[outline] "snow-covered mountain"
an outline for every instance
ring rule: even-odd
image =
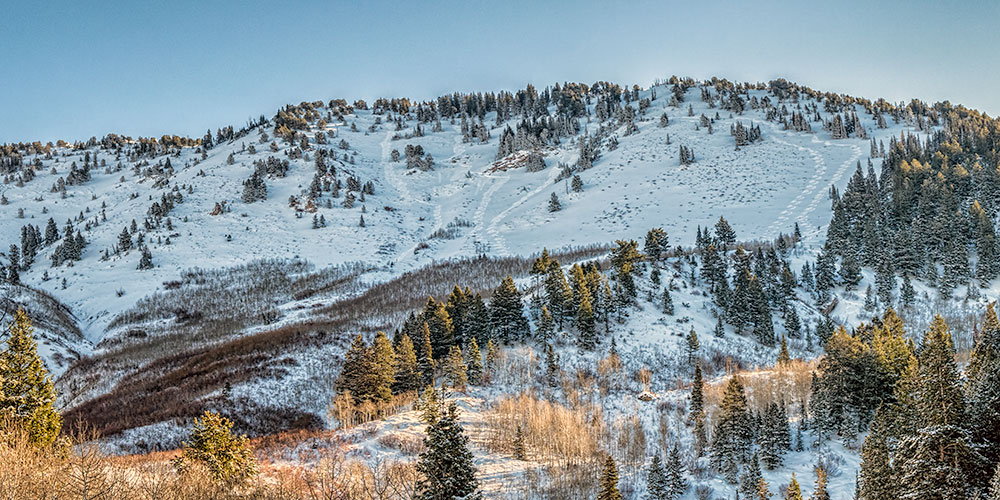
[[[136,140],[109,147],[111,141],[34,148],[4,174],[0,225],[3,247],[18,244],[23,225],[37,226],[43,235],[51,217],[59,238],[39,246],[32,266],[19,272],[20,281],[40,290],[20,299],[37,318],[51,317],[40,304],[46,300],[66,323],[40,322],[49,346],[43,352],[71,417],[103,422],[103,430],[126,450],[176,446],[187,419],[204,407],[224,408],[246,417],[238,424],[254,432],[329,425],[333,382],[352,333],[395,329],[431,295],[444,299],[454,284],[489,291],[510,273],[525,291],[535,285],[528,273],[534,257],[545,247],[565,265],[603,257],[615,240],[641,240],[650,228],[663,227],[673,246],[693,246],[698,228],[711,228],[723,216],[743,242],[769,242],[798,229],[802,236],[789,258],[800,267],[823,245],[830,216],[830,187],[843,188],[859,164],[881,165],[871,148],[907,131],[920,135],[932,130],[920,122],[879,117],[860,99],[832,112],[824,108],[825,94],[802,90],[790,93],[784,83],[752,85],[733,93],[727,82],[671,82],[623,92],[629,97],[608,110],[606,94],[590,91],[578,95],[580,111],[562,116],[554,99],[519,130],[528,112],[498,119],[496,111],[447,115],[411,104],[325,102],[303,103],[237,133],[210,134],[213,144],[162,148],[159,154],[143,153]],[[644,302],[614,334],[627,372],[652,367],[650,385],[663,402],[679,396],[668,391],[684,363],[684,335],[692,328],[701,333],[703,356],[718,361],[711,375],[722,375],[728,358],[748,369],[772,364],[777,351],[741,336],[712,337],[716,321],[707,289],[684,282],[691,269],[679,261],[663,280],[677,279],[677,318],[665,318],[651,302]],[[606,412],[639,415],[646,429],[657,428],[657,402],[637,410],[633,398],[608,398]],[[52,266],[68,222],[86,241],[79,259]],[[853,321],[864,316],[859,296],[847,294],[835,306],[832,317]],[[529,388],[515,383],[484,391],[463,402],[471,411],[485,400]],[[594,363],[601,355],[561,347],[565,370]],[[531,135],[538,122],[565,116],[561,134]],[[791,352],[809,360],[819,354],[811,341],[792,340]],[[290,115],[303,121],[292,142],[277,138]],[[797,306],[807,324],[821,316],[805,293]],[[247,202],[243,191],[255,196],[256,171],[266,187],[266,199]],[[518,347],[519,356],[535,359],[530,347]],[[841,118],[854,120],[846,134]]]

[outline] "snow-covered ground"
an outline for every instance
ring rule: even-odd
[[[521,168],[493,169],[502,125],[496,127],[494,112],[484,117],[492,138],[485,144],[463,142],[459,124],[445,121],[439,133],[424,123],[425,136],[394,140],[394,136],[412,133],[416,122],[409,120],[404,130],[364,109],[326,127],[337,161],[326,160],[343,182],[352,175],[375,185],[375,194],[347,209],[327,192],[315,203],[327,226],[313,229],[313,213],[295,211],[288,199],[305,197],[316,170],[311,150],[302,159],[287,158],[288,145],[273,153],[259,130],[209,150],[205,159],[192,147],[169,159],[174,171],[166,180],[134,174],[128,158],[94,148],[88,151],[100,161],[86,184],[67,186],[65,199],[51,188],[75,163],[82,168],[85,150],[57,149],[52,158],[26,157],[25,162],[41,161],[36,178],[22,187],[6,184],[7,205],[0,206],[0,249],[18,242],[22,224],[44,225],[51,216],[60,229],[71,219],[89,243],[81,261],[69,266],[49,267],[47,246],[21,278],[71,307],[85,340],[73,341],[73,353],[99,355],[128,336],[128,328],[108,328],[114,319],[143,298],[162,291],[186,269],[230,267],[263,258],[303,259],[315,270],[355,262],[364,263],[360,289],[446,259],[479,255],[530,255],[540,250],[608,243],[619,238],[641,240],[650,227],[664,227],[672,245],[692,245],[697,227],[707,228],[724,215],[743,241],[772,239],[799,224],[804,237],[792,259],[794,272],[820,248],[830,216],[829,186],[844,187],[859,161],[865,166],[869,146],[868,139],[833,139],[818,120],[811,122],[813,133],[786,131],[749,106],[739,117],[707,105],[693,88],[679,107],[668,106],[669,85],[640,91],[640,97],[660,96],[636,121],[638,132],[617,131],[618,148],[603,151],[593,167],[580,173],[583,192],[571,192],[567,180],[556,182],[559,163],[574,164],[579,156],[579,137],[563,139],[560,145],[542,150],[547,168],[533,173]],[[683,334],[693,327],[699,334],[703,351],[736,357],[746,368],[770,364],[777,353],[742,337],[712,338],[715,319],[704,291],[692,288],[675,294],[676,317],[667,319],[646,301],[615,334],[626,370],[653,369],[652,388],[658,399],[641,403],[631,390],[603,402],[609,416],[639,414],[651,436],[657,427],[657,400],[683,398]],[[249,398],[274,398],[321,414],[328,401],[308,399],[330,391],[307,389],[326,379],[315,375],[341,352],[335,348],[289,353],[298,361],[282,378],[235,385],[232,393]],[[143,234],[153,254],[154,269],[138,271],[139,251],[113,254],[120,233],[135,220],[141,228],[151,204],[176,188],[184,199],[169,214],[173,230],[164,226]],[[248,204],[241,201],[243,182],[253,173],[253,162],[271,156],[291,160],[287,177],[267,179],[267,201]],[[310,309],[358,291],[325,293],[275,304],[284,314],[274,327],[310,319]],[[139,441],[175,442],[181,426],[167,420],[114,437],[125,450]],[[795,471],[804,488],[811,488],[816,452],[788,456],[782,473],[765,475],[775,491]],[[522,388],[477,389],[462,399],[463,420],[474,434],[492,397]],[[418,433],[419,421],[411,410],[381,422],[375,437],[355,444],[358,453],[378,453],[377,437],[385,432]],[[477,447],[480,469],[498,485],[530,467],[510,459],[493,457]],[[850,498],[857,455],[834,447],[830,453],[843,457],[842,473],[830,480],[835,499]],[[420,145],[437,160],[432,171],[408,170],[403,160],[392,162],[392,150],[402,152],[407,144]],[[736,121],[761,127],[762,141],[736,149],[729,128]],[[886,143],[904,129],[917,132],[902,122],[879,130],[860,106],[857,111],[870,136]],[[863,296],[844,297],[833,316],[848,323],[864,318]],[[559,351],[567,369],[595,364],[598,354],[578,353],[569,341]],[[697,162],[682,166],[677,157],[680,144],[693,149]],[[791,342],[792,353],[808,358],[817,354],[800,341]],[[112,377],[91,387],[90,397],[111,389],[117,378]],[[56,375],[66,369],[47,348],[43,352]],[[698,124],[702,114],[714,119],[712,134]],[[563,209],[549,212],[550,194],[557,193]],[[431,237],[451,224],[451,238]],[[600,125],[583,117],[581,125],[593,131]],[[718,494],[733,494],[717,481],[712,484]],[[810,311],[804,296],[801,313],[808,322]],[[670,125],[660,127],[659,116],[667,113]],[[233,335],[255,333],[255,324]],[[767,91],[751,91],[749,95],[764,98]],[[228,209],[212,215],[217,202]],[[860,292],[873,278],[867,273]],[[87,231],[83,221],[97,221]]]

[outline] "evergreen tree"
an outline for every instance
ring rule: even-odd
[[[715,225],[715,240],[716,246],[724,250],[735,245],[736,239],[736,234],[725,218],[721,216]]]
[[[784,335],[781,338],[780,351],[777,360],[777,365],[786,365],[791,362],[791,358],[789,353],[786,339]]]
[[[338,393],[349,392],[357,399],[363,390],[362,385],[364,380],[366,359],[368,355],[368,347],[362,335],[358,334],[354,338],[351,345],[345,354],[344,360],[340,374],[336,383],[336,388]]]
[[[471,385],[481,385],[483,381],[483,371],[482,356],[476,338],[472,337],[469,343],[469,347],[467,353],[467,370],[468,380]]]
[[[967,413],[950,333],[943,319],[939,315],[932,323],[929,331],[925,334],[919,357],[919,384],[917,392],[918,430],[902,440],[896,455],[899,459],[900,483],[903,487],[901,499],[934,499],[965,498],[977,479],[986,477],[984,460],[974,448],[965,426]]]
[[[796,338],[800,338],[801,325],[800,320],[795,307],[791,305],[788,305],[785,310],[784,321],[784,326],[789,336]]]
[[[890,459],[890,452],[887,441],[889,413],[885,406],[877,411],[869,433],[862,446],[861,453],[862,460],[857,482],[858,496],[860,500],[893,500],[898,498],[897,485]]]
[[[542,306],[541,312],[536,333],[536,339],[541,343],[546,344],[552,340],[555,329],[555,324],[552,316],[546,306]]]
[[[368,369],[369,373],[366,378],[366,382],[375,399],[385,402],[391,401],[392,397],[391,389],[395,381],[396,356],[391,342],[382,331],[378,331],[372,344]]]
[[[675,311],[674,307],[669,289],[669,286],[664,288],[662,295],[662,313],[673,316]]]
[[[481,499],[473,454],[468,447],[468,439],[458,422],[458,410],[453,402],[441,418],[429,426],[424,440],[425,450],[421,452],[416,468],[421,477],[416,486],[418,500],[453,500],[457,499],[474,500]]]
[[[977,339],[969,361],[966,373],[967,384],[969,424],[976,442],[981,445],[981,453],[989,463],[1000,463],[1000,322],[995,311],[995,303],[990,303],[987,307],[981,332]]]
[[[990,483],[988,500],[1000,500],[1000,464],[997,468]]]
[[[236,436],[232,434],[233,423],[228,419],[210,411],[206,411],[201,418],[196,418],[190,434],[190,441],[184,442],[182,455],[173,461],[174,466],[183,473],[192,463],[197,463],[205,467],[214,479],[228,485],[236,485],[246,481],[258,473],[257,461],[246,435]]]
[[[576,320],[576,326],[579,332],[579,343],[582,348],[590,350],[594,349],[596,345],[596,332],[595,317],[588,293],[581,293]]]
[[[438,421],[441,415],[441,410],[442,398],[438,398],[438,393],[433,385],[427,385],[421,394],[419,404],[419,408],[421,411],[421,420],[428,426],[432,425]]]
[[[794,473],[793,474],[790,483],[787,488],[784,495],[784,500],[803,500],[800,486],[798,482]]]
[[[697,352],[700,346],[696,332],[692,326],[686,338],[686,344],[687,360],[689,364],[694,364],[695,362]]]
[[[403,333],[396,348],[396,362],[395,381],[393,388],[393,393],[403,393],[418,390],[422,383],[422,377],[415,350],[412,341],[408,335]]]
[[[753,436],[750,415],[747,409],[747,402],[742,382],[738,376],[732,376],[729,381],[725,390],[713,434],[712,452],[713,464],[730,478],[734,480],[738,465],[748,460]]]
[[[523,312],[523,306],[520,293],[517,289],[511,277],[507,276],[498,288],[494,291],[494,295],[489,307],[490,326],[494,336],[502,342],[513,342],[523,340],[530,332],[528,321]]]
[[[689,410],[689,419],[693,420],[697,417],[702,416],[704,411],[704,386],[702,370],[699,362],[695,364],[695,369],[691,392]]]
[[[421,374],[423,384],[433,386],[434,384],[436,363],[433,354],[433,347],[428,324],[424,322],[421,329],[422,339],[422,344],[421,351],[418,356],[418,367]]]
[[[560,211],[562,207],[557,195],[553,192],[551,195],[548,205],[548,212],[555,212]]]
[[[8,328],[6,347],[0,354],[0,418],[7,418],[26,431],[31,442],[37,445],[44,446],[53,442],[60,431],[62,420],[61,416],[55,408],[56,394],[52,380],[37,352],[37,345],[33,337],[33,325],[23,309],[18,308]]]
[[[461,350],[458,346],[452,346],[446,359],[444,365],[445,376],[449,386],[453,389],[464,391],[468,382],[467,373],[467,368],[465,364]]]
[[[722,338],[725,336],[725,332],[724,328],[721,313],[717,319],[717,323],[713,333],[717,338]]]
[[[656,263],[660,262],[661,256],[669,249],[669,240],[666,232],[661,228],[653,228],[648,231],[646,235],[643,249],[648,258],[652,261]]]
[[[665,469],[665,476],[668,489],[669,498],[674,499],[678,499],[683,496],[689,485],[684,477],[684,469],[681,462],[680,453],[676,443],[670,452]]]
[[[738,492],[745,498],[752,498],[756,497],[759,489],[759,485],[762,480],[762,473],[759,462],[758,456],[755,452],[740,476]]]
[[[765,413],[759,439],[761,448],[760,459],[767,469],[773,470],[782,465],[783,454],[790,446],[790,436],[786,414],[777,402],[772,402],[768,407]]]
[[[816,465],[815,469],[816,476],[816,482],[813,495],[810,500],[832,500],[827,490],[827,472],[821,467]]]
[[[650,463],[647,474],[647,492],[651,500],[673,500],[668,494],[668,488],[665,475],[665,472],[660,459],[659,454],[654,454]]]
[[[422,316],[423,320],[428,326],[433,352],[434,359],[441,359],[447,355],[451,347],[455,344],[454,329],[453,323],[450,316],[445,308],[445,304],[436,300],[432,297],[428,297]]]
[[[618,488],[619,477],[616,465],[612,457],[609,454],[606,458],[604,467],[600,481],[600,489],[596,500],[622,500],[623,497]]]
[[[486,361],[485,370],[488,378],[491,377],[497,366],[500,356],[500,351],[498,346],[492,340],[488,340],[487,347]]]

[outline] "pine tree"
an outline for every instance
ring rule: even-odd
[[[721,314],[717,317],[717,323],[713,333],[716,338],[722,338],[725,336],[725,332]]]
[[[546,344],[545,348],[546,364],[546,368],[545,379],[548,386],[553,387],[557,386],[559,371],[558,360],[555,354],[554,349],[551,344]]]
[[[786,339],[784,335],[781,338],[781,342],[779,354],[777,360],[778,365],[786,365],[791,362],[791,358],[789,353]]]
[[[689,364],[694,364],[696,357],[697,352],[700,346],[696,332],[692,326],[686,338],[686,346],[687,360]]]
[[[647,474],[647,492],[651,500],[672,500],[668,493],[668,488],[665,475],[665,472],[660,459],[659,454],[654,454],[650,463]]]
[[[560,211],[562,207],[557,195],[553,192],[551,195],[548,205],[548,212],[555,212]]]
[[[619,477],[616,465],[612,457],[609,454],[606,458],[600,481],[600,490],[595,500],[622,500],[623,497],[618,488]]]
[[[451,347],[455,344],[454,329],[451,317],[446,310],[444,303],[436,300],[432,297],[428,297],[422,316],[423,319],[428,326],[429,330],[434,359],[441,359],[447,355]]]
[[[596,332],[595,317],[588,293],[581,293],[579,303],[576,320],[576,326],[579,332],[579,343],[582,348],[589,350],[595,349],[596,343]]]
[[[433,385],[427,385],[422,392],[420,397],[419,408],[421,411],[421,420],[428,426],[432,425],[438,421],[440,417],[442,400],[438,396],[438,392]]]
[[[374,398],[387,403],[393,398],[391,389],[395,381],[396,356],[391,342],[382,331],[378,331],[372,344],[368,369],[370,373],[366,377],[366,383]]]
[[[981,452],[989,463],[1000,463],[1000,322],[995,311],[995,303],[989,303],[984,317],[982,330],[976,342],[970,358],[966,372],[968,401],[969,424],[976,442],[981,444]]]
[[[210,411],[206,411],[201,418],[196,418],[190,434],[190,441],[183,442],[183,454],[172,462],[180,472],[186,471],[194,462],[204,466],[216,480],[228,485],[238,485],[258,474],[257,461],[246,435],[236,436],[232,434],[233,423],[228,419]]]
[[[772,402],[766,410],[760,432],[759,440],[761,448],[760,459],[767,469],[773,470],[782,465],[783,453],[789,448],[790,438],[787,417],[777,402]]]
[[[395,382],[393,388],[393,393],[403,393],[418,390],[422,383],[422,377],[415,350],[412,341],[408,335],[404,333],[400,339],[396,351],[396,361]]]
[[[428,324],[424,322],[421,329],[422,339],[422,344],[421,351],[418,355],[418,367],[422,377],[422,381],[424,385],[434,385],[436,363],[433,354],[433,347]]]
[[[771,495],[769,491],[769,485],[763,478],[759,478],[757,482],[757,486],[755,489],[755,495],[758,500],[767,500],[771,498]]]
[[[714,466],[724,471],[730,478],[735,478],[736,468],[748,459],[753,437],[749,412],[747,408],[747,402],[741,379],[737,376],[732,376],[727,384],[719,410],[719,414],[713,434],[712,453]]]
[[[668,489],[669,498],[674,499],[680,498],[688,488],[688,484],[684,477],[684,469],[681,462],[680,453],[676,443],[669,454],[665,469],[665,476]]]
[[[487,343],[487,347],[485,371],[487,375],[487,378],[490,378],[496,369],[500,358],[500,348],[490,339]]]
[[[452,402],[442,417],[428,427],[424,441],[425,451],[421,452],[416,468],[421,477],[416,486],[418,500],[452,500],[456,499],[477,500],[482,498],[479,487],[473,455],[468,446],[468,439],[458,422],[458,411],[456,405]]]
[[[896,456],[900,458],[900,483],[903,487],[901,499],[933,499],[964,498],[977,477],[985,477],[985,461],[974,448],[965,426],[967,413],[950,333],[943,319],[938,315],[924,337],[919,358],[919,385],[917,391],[918,429],[900,443]]]
[[[784,326],[789,336],[796,338],[800,338],[801,323],[795,307],[791,305],[788,305],[785,310],[784,321]]]
[[[887,441],[889,412],[885,406],[877,411],[869,433],[862,446],[861,453],[862,460],[858,478],[858,492],[860,500],[892,500],[898,498],[897,485],[893,469],[890,463],[890,452]]]
[[[798,482],[794,473],[793,474],[790,483],[787,488],[784,495],[784,500],[803,500],[800,486]]]
[[[691,392],[689,410],[689,419],[693,421],[697,417],[702,416],[704,411],[704,386],[702,370],[699,362],[695,364],[695,368]]]
[[[816,465],[815,469],[816,476],[816,482],[813,495],[810,500],[832,500],[827,490],[827,472],[821,467]]]
[[[535,337],[541,343],[546,344],[551,341],[554,334],[555,328],[554,320],[547,307],[542,306]]]
[[[662,313],[669,315],[674,315],[674,307],[669,289],[669,286],[664,288],[662,295]]]
[[[8,328],[6,347],[0,354],[0,417],[11,419],[16,424],[26,431],[31,442],[37,445],[44,446],[53,442],[59,433],[62,421],[62,417],[54,407],[56,395],[53,383],[37,351],[37,345],[33,337],[33,325],[23,309],[18,308]]]
[[[523,312],[523,306],[520,293],[517,289],[512,278],[508,275],[495,291],[489,307],[490,326],[494,336],[502,342],[512,342],[524,340],[530,332],[530,326]]]
[[[464,391],[468,382],[467,373],[467,368],[465,364],[461,350],[458,346],[452,346],[446,359],[444,365],[445,376],[449,386],[453,389]]]
[[[762,472],[759,463],[758,455],[755,453],[751,458],[744,470],[739,479],[739,486],[738,491],[745,498],[752,498],[757,496],[760,481],[762,480]]]
[[[469,347],[467,351],[467,370],[468,380],[471,385],[481,385],[483,382],[483,371],[482,356],[476,338],[472,337],[469,343]]]

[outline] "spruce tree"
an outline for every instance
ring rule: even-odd
[[[784,500],[803,500],[800,486],[798,482],[794,473],[793,474],[790,483],[787,488],[784,495]]]
[[[815,469],[816,476],[816,482],[813,495],[810,500],[832,500],[827,490],[827,472],[821,467],[816,465]]]
[[[444,363],[444,370],[446,379],[449,386],[454,390],[464,391],[468,382],[467,373],[467,368],[464,361],[461,349],[457,346],[452,346]]]
[[[525,437],[523,431],[522,426],[518,423],[512,445],[513,451],[513,457],[518,460],[524,461],[527,460],[527,454],[525,441]]]
[[[436,364],[433,354],[433,348],[429,326],[425,321],[421,326],[422,346],[418,355],[418,367],[422,377],[423,385],[434,385]]]
[[[717,317],[717,323],[713,333],[715,337],[719,338],[723,338],[725,336],[725,332],[721,314]]]
[[[554,349],[551,344],[546,344],[545,349],[545,354],[546,358],[545,362],[546,366],[545,379],[547,385],[551,387],[556,387],[558,382],[559,369],[558,360],[554,352]]]
[[[612,457],[609,454],[606,458],[600,481],[600,489],[596,500],[622,500],[623,497],[619,490],[618,485],[619,479],[616,465]]]
[[[982,330],[974,346],[966,371],[968,403],[969,424],[976,442],[981,445],[981,453],[989,463],[1000,463],[1000,322],[995,311],[995,303],[989,303],[984,317]]]
[[[476,338],[472,337],[469,343],[469,347],[467,351],[467,362],[466,360],[468,380],[471,385],[481,385],[483,382],[483,371],[482,356]]]
[[[788,350],[787,341],[784,335],[781,337],[781,341],[779,353],[777,360],[777,365],[786,365],[791,362],[791,358]]]
[[[678,446],[675,444],[669,454],[665,468],[665,476],[668,489],[669,498],[674,499],[678,499],[683,496],[689,485],[684,477],[684,469],[681,460]]]
[[[689,419],[693,421],[697,417],[702,415],[704,411],[704,384],[702,370],[699,362],[695,364],[695,368],[691,391],[689,410]]]
[[[403,333],[396,348],[396,359],[395,382],[393,388],[393,393],[403,393],[418,390],[422,383],[422,378],[416,354],[412,341],[408,335]]]
[[[673,498],[668,495],[668,488],[665,475],[665,472],[660,459],[659,454],[654,454],[650,463],[647,474],[647,492],[651,500],[670,500]]]
[[[582,348],[589,350],[595,349],[596,343],[596,332],[595,317],[588,293],[580,294],[579,306],[577,311],[576,324],[579,334],[579,343]]]
[[[536,330],[536,339],[541,343],[546,344],[551,341],[555,330],[555,324],[552,316],[546,306],[542,306],[538,326]]]
[[[662,313],[673,316],[675,311],[669,288],[669,286],[664,288],[662,295]]]
[[[444,414],[427,428],[427,435],[424,440],[425,450],[421,452],[416,468],[421,477],[416,486],[416,499],[421,500],[453,500],[457,499],[476,500],[481,499],[473,454],[468,447],[468,439],[458,422],[458,411],[455,404],[451,403]]]
[[[434,359],[441,359],[447,355],[451,346],[455,345],[454,328],[451,318],[446,309],[445,304],[436,300],[432,297],[428,297],[422,316],[429,330]]]
[[[391,401],[392,397],[391,388],[395,381],[395,370],[396,364],[395,353],[391,342],[382,331],[378,331],[372,344],[369,365],[369,373],[366,381],[372,393],[374,399],[385,402]]]
[[[55,408],[56,394],[52,380],[37,352],[37,345],[33,337],[33,328],[32,323],[23,309],[18,308],[8,328],[6,347],[0,354],[0,418],[7,418],[26,431],[31,442],[37,445],[44,446],[53,442],[60,431],[62,418]]]
[[[487,347],[485,371],[488,380],[491,378],[495,370],[497,369],[500,357],[500,348],[490,339],[487,343]]]
[[[700,346],[696,332],[692,326],[686,338],[686,344],[687,362],[690,364],[694,364],[695,362],[697,352]]]
[[[368,347],[362,335],[358,334],[354,338],[351,345],[345,354],[344,360],[340,374],[336,383],[336,388],[338,393],[349,392],[353,395],[355,399],[361,398],[366,370],[366,364],[368,356]]]
[[[203,464],[215,480],[230,486],[237,485],[246,481],[258,473],[257,461],[246,435],[236,436],[232,434],[233,423],[228,419],[210,411],[206,411],[201,418],[196,418],[190,434],[190,441],[184,442],[182,455],[173,461],[173,465],[181,472],[185,471],[192,462]]]
[[[494,337],[503,342],[512,342],[524,340],[530,332],[530,327],[523,311],[523,306],[520,293],[517,289],[512,278],[508,275],[495,291],[489,309],[490,326]]]
[[[1000,464],[998,464],[997,468],[990,483],[989,490],[988,500],[1000,500]]]
[[[858,495],[861,500],[893,500],[898,498],[896,478],[890,460],[890,452],[887,441],[888,428],[890,416],[887,407],[882,407],[877,412],[870,431],[861,448],[861,464],[857,483]]]
[[[759,462],[758,456],[755,452],[740,476],[738,491],[744,498],[753,498],[757,496],[760,481],[762,480],[762,473]]]
[[[748,460],[753,436],[749,412],[742,382],[739,376],[732,376],[727,384],[719,410],[719,414],[713,434],[712,453],[713,463],[717,469],[721,470],[731,479],[735,479],[738,465]]]
[[[965,426],[967,413],[950,333],[943,319],[938,315],[924,337],[919,357],[919,383],[917,394],[918,430],[903,439],[896,454],[899,459],[899,482],[902,486],[901,499],[935,499],[964,498],[978,479],[985,477],[985,461],[974,447]]]

